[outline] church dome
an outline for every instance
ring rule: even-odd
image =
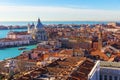
[[[36,26],[37,29],[39,29],[43,28],[43,24],[41,22],[39,18],[38,17],[38,22]]]

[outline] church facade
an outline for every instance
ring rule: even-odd
[[[35,27],[34,22],[32,25],[28,24],[28,33],[30,33],[31,34],[33,39],[38,42],[42,41],[46,41],[48,39],[47,34],[44,28],[44,26],[41,22],[39,18],[37,24]]]

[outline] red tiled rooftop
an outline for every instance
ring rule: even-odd
[[[88,75],[92,69],[94,65],[94,61],[93,63],[92,61],[87,59],[88,60],[86,60],[78,67],[76,71],[75,71],[71,74],[71,78],[75,78],[77,80],[87,80],[88,76]],[[89,66],[89,67],[88,68],[88,66]]]

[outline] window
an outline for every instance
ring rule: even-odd
[[[102,75],[100,75],[100,80],[102,80]]]
[[[109,80],[112,80],[112,76],[109,76]]]
[[[107,80],[107,75],[104,75],[104,80]]]
[[[115,75],[114,80],[117,80],[119,78],[116,76]]]

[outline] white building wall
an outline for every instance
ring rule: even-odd
[[[28,39],[28,40],[32,39],[32,35],[28,34],[24,35],[18,35],[12,34],[14,35],[8,35],[7,38],[16,39],[20,39],[18,38],[23,39]]]
[[[99,76],[100,72],[99,73],[100,69],[100,61],[97,61],[93,68],[89,74],[88,76],[88,80],[99,80],[99,78],[100,74]]]
[[[10,38],[15,39],[16,37],[16,35],[7,35],[7,38]]]
[[[15,40],[11,41],[13,40],[9,41],[0,41],[0,47],[10,46],[14,46],[19,45],[17,46],[25,44],[29,44],[31,42],[28,40],[23,39],[25,40]]]
[[[99,78],[97,76],[97,71],[94,71],[96,72],[92,75],[91,79],[88,80],[99,80]]]
[[[113,29],[115,28],[112,29],[108,28],[104,30],[107,30],[105,31],[115,32],[119,30],[120,29]]]
[[[120,69],[118,68],[119,69],[115,68],[117,69],[110,67],[101,67],[100,70],[100,75],[102,76],[102,80],[105,80],[105,75],[107,78],[107,80],[110,80],[110,75],[112,78],[112,80],[116,80],[115,77],[117,77],[117,80],[120,80],[119,77],[120,79]]]
[[[30,40],[31,38],[32,40],[32,36],[30,35],[17,35],[17,38],[26,39]]]

